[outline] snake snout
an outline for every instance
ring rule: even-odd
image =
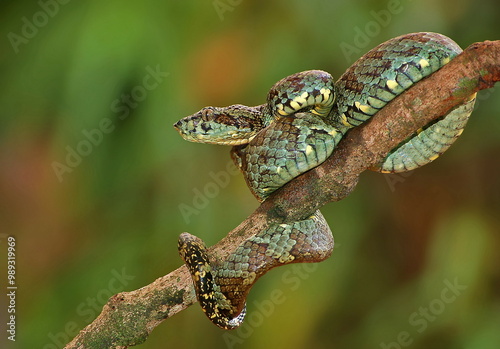
[[[181,129],[181,120],[179,120],[179,121],[173,124],[173,126],[179,133]]]
[[[188,131],[186,128],[186,124],[184,120],[185,119],[182,119],[173,124],[174,129],[185,139],[186,139],[188,132]]]
[[[180,135],[186,140],[191,141],[195,141],[195,139],[200,138],[199,134],[200,134],[199,126],[200,123],[198,119],[191,116],[183,118],[176,122],[173,126]]]

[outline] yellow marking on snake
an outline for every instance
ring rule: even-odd
[[[450,57],[445,57],[447,58],[443,58],[441,61],[443,65],[444,65],[450,62]]]
[[[387,87],[391,90],[397,89],[396,88],[400,85],[396,82],[398,81],[392,80],[388,80],[386,83]]]
[[[308,92],[304,92],[301,96],[296,97],[291,103],[291,104],[294,103],[294,102],[299,104],[299,108],[298,108],[299,110],[301,106],[307,103]]]
[[[343,125],[348,127],[353,126],[348,122],[347,117],[344,113],[341,116],[341,121]]]
[[[298,110],[302,107],[301,106],[299,103],[294,100],[290,102],[290,107],[294,110]]]
[[[423,68],[428,67],[430,65],[428,61],[425,59],[421,59],[418,63],[422,69]]]
[[[310,155],[314,150],[312,146],[311,145],[307,145],[305,153],[307,154],[305,155]]]
[[[331,90],[323,88],[320,91],[322,97],[323,95],[324,100],[328,100],[329,99],[331,94]]]
[[[318,93],[314,96],[313,103],[322,104],[327,98],[325,93],[325,89],[323,88],[317,92],[320,92]]]
[[[369,113],[371,109],[372,108],[368,105],[361,105],[360,108],[361,111],[367,114],[369,114]]]
[[[355,104],[356,108],[363,112],[363,113],[367,113],[369,112],[371,107],[367,105],[363,105],[358,101],[356,101]]]
[[[278,113],[283,116],[286,116],[288,114],[285,110],[284,112],[284,105],[280,103],[276,106],[277,108]]]
[[[430,161],[433,161],[439,157],[439,154],[435,155],[434,155],[429,158]]]

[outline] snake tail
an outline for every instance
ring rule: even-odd
[[[207,249],[203,241],[199,238],[188,233],[184,233],[180,235],[178,243],[178,249],[181,257],[187,266],[192,278],[196,295],[202,309],[208,318],[217,326],[224,329],[232,329],[236,328],[243,322],[246,312],[245,306],[236,314],[232,314],[229,308],[227,299],[221,293],[216,291],[216,285],[213,280],[216,276],[215,272],[212,268],[209,258]],[[218,306],[225,301],[226,306]]]
[[[288,224],[271,224],[268,229],[247,239],[241,244],[222,263],[211,263],[205,244],[197,237],[187,233],[181,234],[179,238],[179,250],[181,257],[187,265],[193,280],[198,301],[209,320],[219,327],[225,329],[234,329],[242,323],[246,312],[246,299],[250,290],[257,280],[271,269],[279,266],[291,263],[319,262],[329,257],[333,250],[334,243],[332,233],[321,213],[317,211],[314,215],[306,219]]]
[[[448,149],[457,139],[461,135],[474,108],[476,93],[463,104],[454,109],[443,117],[432,123],[410,137],[400,145],[391,151],[384,161],[372,170],[384,173],[396,173],[408,171],[421,167],[435,160]]]

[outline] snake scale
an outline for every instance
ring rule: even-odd
[[[277,82],[270,90],[265,104],[252,107],[237,104],[226,107],[207,107],[177,122],[174,126],[184,139],[189,141],[233,146],[231,156],[241,170],[250,189],[259,201],[263,201],[274,191],[297,176],[317,166],[327,159],[348,130],[367,121],[394,98],[422,79],[441,68],[462,51],[454,41],[441,34],[423,32],[403,35],[384,42],[362,56],[336,81],[329,73],[319,70],[304,71],[289,76]],[[219,327],[226,329],[237,328],[242,322],[246,312],[246,296],[258,278],[274,267],[290,263],[319,262],[331,256],[334,243],[332,233],[321,213],[317,210],[313,215],[300,221],[276,224],[244,241],[226,260],[215,262],[201,239],[188,233],[181,234],[178,249],[192,276],[198,301],[208,318]],[[475,94],[466,102],[417,132],[393,150],[375,170],[382,172],[399,172],[411,170],[431,162],[448,149],[462,132],[473,108],[475,100]]]

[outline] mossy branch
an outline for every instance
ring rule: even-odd
[[[490,88],[500,79],[500,41],[487,41],[473,44],[439,71],[418,83],[392,101],[368,122],[350,131],[330,158],[318,167],[296,178],[274,193],[250,216],[218,243],[210,248],[212,252],[223,259],[247,238],[267,228],[269,223],[298,220],[310,215],[317,209],[329,202],[343,199],[354,189],[360,174],[381,161],[391,149],[417,130],[462,103],[471,95],[480,90]],[[110,298],[99,316],[76,336],[65,348],[127,348],[144,342],[153,329],[163,321],[196,302],[191,279],[186,267],[182,266],[170,273],[135,291],[119,293]],[[169,254],[177,254],[175,246],[170,246]]]

